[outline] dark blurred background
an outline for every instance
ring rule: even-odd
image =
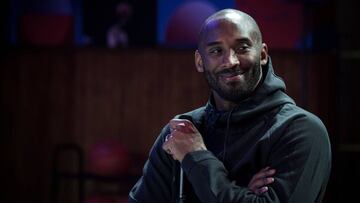
[[[201,22],[212,13],[220,9],[230,7],[239,9],[249,13],[258,21],[271,55],[276,72],[286,81],[288,94],[294,98],[298,105],[318,115],[327,126],[332,144],[333,156],[332,172],[324,203],[353,202],[357,199],[360,165],[360,118],[360,92],[356,83],[360,68],[360,53],[358,0],[199,0],[195,1],[139,0],[6,0],[1,2],[1,104],[1,140],[0,202],[9,203],[35,202],[39,203],[56,202],[126,202],[127,193],[141,173],[142,167],[152,144],[163,126],[176,114],[188,111],[206,103],[208,95],[208,88],[201,75],[195,71],[193,56],[198,28]]]

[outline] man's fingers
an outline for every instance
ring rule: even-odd
[[[273,176],[275,174],[276,170],[274,169],[270,169],[270,167],[267,167],[261,170],[256,174],[254,175],[253,179],[259,179],[264,178],[269,176]]]
[[[163,150],[164,150],[168,153],[170,154],[171,153],[170,146],[170,142],[169,142],[172,137],[173,137],[172,134],[168,134],[165,138],[165,141],[162,146]]]
[[[268,191],[268,187],[267,186],[263,186],[265,187],[262,187],[256,190],[255,193],[258,195],[262,195],[264,193]]]
[[[195,133],[196,131],[196,129],[192,122],[186,119],[172,119],[171,121],[170,119],[169,125],[172,130],[176,130],[180,131],[184,133]]]
[[[262,180],[262,184],[265,185],[266,185],[270,184],[274,182],[274,178],[273,177],[270,177],[261,179]]]
[[[174,136],[171,134],[167,134],[165,138],[165,142],[166,142],[172,138]]]
[[[206,147],[204,143],[201,135],[194,125],[189,120],[183,119],[172,119],[168,125],[170,129],[170,136],[165,137],[165,140],[163,144],[163,149],[175,159],[181,162],[185,155],[193,151],[206,150]]]
[[[248,188],[254,192],[254,193],[259,194],[265,193],[268,189],[268,185],[274,182],[274,178],[272,176],[275,174],[276,170],[269,167],[266,167],[262,169],[257,173],[253,176],[248,186]]]
[[[175,129],[176,129],[177,125],[181,125],[184,126],[188,125],[192,125],[192,124],[189,120],[185,119],[171,119],[169,123],[170,127],[170,128]]]
[[[266,178],[263,178],[254,180],[251,184],[252,189],[253,188],[257,188],[256,189],[270,184],[274,182],[274,178],[270,177]]]
[[[268,166],[260,170],[260,172],[265,171],[270,169],[270,167]]]
[[[274,169],[269,169],[271,170],[266,170],[266,176],[271,176],[275,174],[276,172],[276,170]]]

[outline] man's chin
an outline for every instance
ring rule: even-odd
[[[225,100],[236,103],[241,101],[247,98],[248,98],[249,94],[243,91],[239,90],[233,90],[229,91],[223,91],[219,93],[218,91],[219,96]]]
[[[228,94],[232,94],[232,93],[236,94],[240,92],[244,91],[243,88],[243,86],[241,82],[227,82],[229,83],[222,84],[221,88],[223,91],[224,92]]]

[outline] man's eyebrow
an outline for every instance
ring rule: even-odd
[[[249,38],[239,38],[241,39],[236,39],[236,42],[239,43],[246,43],[250,45],[254,44],[253,43]]]
[[[214,42],[210,42],[206,44],[206,47],[209,47],[221,44],[221,42],[217,41],[212,41]]]
[[[254,43],[248,38],[244,37],[245,38],[240,38],[235,40],[237,44],[238,43],[245,43],[251,45]],[[208,42],[206,45],[206,47],[209,47],[219,45],[222,43],[218,41],[214,41],[212,42]]]

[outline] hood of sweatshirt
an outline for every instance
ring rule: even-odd
[[[229,111],[218,111],[215,106],[212,96],[210,98],[205,108],[206,118],[208,123],[226,123],[230,116],[231,117],[230,122],[235,123],[254,120],[253,119],[257,118],[265,113],[277,108],[287,103],[296,103],[285,93],[286,87],[284,81],[274,73],[274,72],[270,57],[269,58],[268,63],[262,67],[263,73],[263,77],[261,81],[251,96],[242,101],[235,107]]]

